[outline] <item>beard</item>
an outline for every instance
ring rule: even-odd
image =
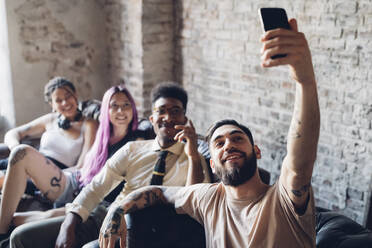
[[[232,168],[228,168],[221,166],[215,167],[215,170],[216,174],[221,181],[226,185],[233,186],[235,187],[240,185],[246,182],[252,178],[255,174],[257,167],[257,160],[256,155],[253,150],[252,156],[248,157],[245,153],[238,151],[236,151],[241,153],[244,157],[243,163],[242,166],[233,166]]]

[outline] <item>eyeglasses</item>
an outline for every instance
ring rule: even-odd
[[[166,107],[162,107],[158,108],[153,108],[153,113],[159,116],[164,116],[168,114],[169,116],[174,117],[176,118],[181,116],[184,115],[185,112],[183,108],[178,107],[164,108]]]
[[[131,109],[131,104],[129,103],[125,103],[120,105],[118,104],[113,103],[115,104],[110,104],[109,108],[114,111],[116,112],[120,109],[119,108],[122,110],[126,110]]]

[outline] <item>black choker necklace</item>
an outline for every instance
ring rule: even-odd
[[[58,127],[63,129],[66,130],[70,128],[71,126],[71,121],[64,116],[60,114],[59,113],[58,120]],[[77,110],[77,113],[74,118],[73,121],[79,121],[82,117],[82,112],[79,110]]]

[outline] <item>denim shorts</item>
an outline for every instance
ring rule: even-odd
[[[56,208],[62,207],[67,203],[71,203],[74,199],[79,193],[81,189],[79,181],[80,173],[79,171],[69,172],[71,171],[64,171],[63,173],[65,174],[66,178],[66,185],[63,193],[55,200],[53,205],[55,209]]]

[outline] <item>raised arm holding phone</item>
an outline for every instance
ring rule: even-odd
[[[187,213],[205,227],[207,247],[315,247],[315,226],[314,201],[311,185],[311,178],[316,155],[319,134],[320,118],[316,84],[310,51],[305,37],[303,33],[298,32],[296,19],[289,19],[290,29],[273,29],[264,33],[260,40],[262,44],[261,55],[261,66],[266,68],[284,65],[289,65],[290,74],[296,83],[296,94],[292,119],[288,133],[287,154],[283,162],[279,179],[274,185],[270,186],[264,184],[259,177],[257,170],[257,160],[261,156],[258,148],[254,143],[252,135],[248,128],[232,120],[223,120],[214,124],[209,130],[207,137],[211,156],[211,163],[212,171],[218,175],[222,182],[214,184],[201,184],[184,187],[163,187],[149,186],[133,192],[121,202],[117,208],[111,209],[102,226],[100,234],[100,247],[113,247],[115,240],[121,238],[121,247],[125,247],[126,233],[126,225],[124,215],[152,205],[173,203],[178,213]],[[286,55],[279,57],[275,55]]]

